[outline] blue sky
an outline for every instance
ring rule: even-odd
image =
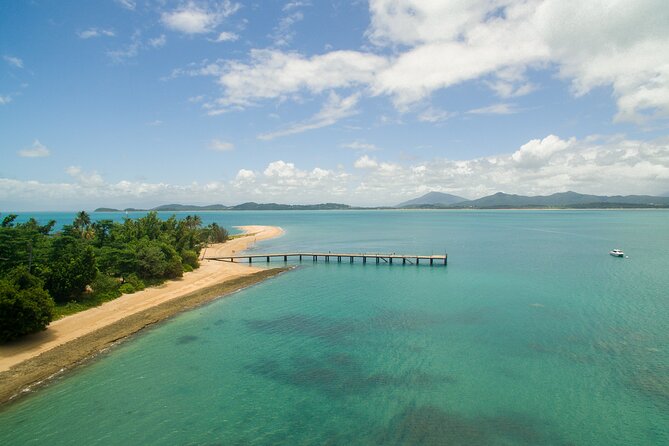
[[[669,192],[669,11],[663,1],[513,0],[228,1],[106,0],[95,1],[34,1],[5,0],[0,7],[0,210],[71,210],[110,206],[154,206],[167,203],[234,204],[246,201],[305,203],[333,201],[359,205],[391,205],[434,190],[475,198],[499,191],[535,195],[571,190],[600,194],[663,194]]]

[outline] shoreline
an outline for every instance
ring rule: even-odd
[[[125,295],[96,307],[53,321],[46,330],[0,346],[0,408],[18,400],[35,389],[47,384],[63,373],[87,363],[101,352],[147,327],[168,319],[182,312],[195,308],[253,285],[282,273],[291,268],[277,268],[267,269],[232,263],[207,260],[201,260],[201,266],[192,272],[184,274],[183,278],[135,293]],[[221,244],[210,245],[206,249],[206,255],[224,255],[244,251],[259,241],[281,236],[284,232],[281,228],[268,226],[240,226],[246,235]]]

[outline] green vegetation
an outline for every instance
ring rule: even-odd
[[[199,266],[199,254],[205,243],[227,241],[228,232],[215,223],[203,228],[199,216],[188,216],[180,220],[174,216],[162,221],[154,211],[136,220],[126,219],[121,223],[105,220],[92,222],[88,213],[81,211],[71,223],[52,235],[55,221],[41,226],[33,218],[24,223],[16,223],[16,215],[8,215],[0,222],[0,342],[5,342],[46,328],[51,320],[86,309],[116,298],[125,293],[133,293],[166,280],[178,278]]]
[[[148,211],[167,212],[200,211],[221,211],[250,210],[331,210],[352,209],[349,205],[337,203],[325,203],[309,205],[294,205],[271,203],[262,203],[248,202],[233,206],[226,206],[218,204],[204,206],[173,204],[160,206],[152,208]],[[107,207],[96,208],[94,212],[121,212],[121,210]],[[144,209],[127,208],[122,210],[124,212],[144,212],[148,210]]]

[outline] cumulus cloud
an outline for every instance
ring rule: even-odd
[[[573,144],[575,140],[565,141],[554,135],[550,135],[542,139],[534,139],[523,145],[515,152],[511,155],[511,159],[520,166],[527,167],[538,167],[545,164],[553,155],[568,148]]]
[[[187,34],[205,34],[214,31],[216,27],[222,23],[224,19],[237,12],[241,5],[225,0],[222,2],[218,3],[212,7],[206,4],[199,4],[194,2],[190,2],[170,12],[164,12],[161,16],[162,23],[169,29]]]
[[[33,142],[32,146],[18,151],[18,153],[21,157],[34,158],[42,157],[46,157],[50,155],[50,150],[37,139]]]
[[[12,101],[12,97],[9,95],[0,95],[0,105],[4,105],[8,104]]]
[[[256,50],[250,52],[251,61],[247,64],[236,61],[226,61],[215,65],[218,71],[210,70],[211,75],[218,75],[218,82],[224,91],[224,96],[216,102],[219,107],[252,105],[257,101],[269,99],[282,99],[302,91],[318,94],[328,90],[364,85],[372,82],[375,74],[388,63],[382,56],[352,51],[336,51],[308,58],[296,53],[288,53],[276,50]]]
[[[358,159],[354,162],[354,167],[358,169],[374,169],[378,167],[378,162],[368,156],[368,155],[364,155]]]
[[[114,30],[108,29],[88,28],[87,30],[81,31],[77,33],[78,37],[82,39],[87,39],[104,36],[111,37],[115,36]]]
[[[319,112],[307,120],[291,125],[286,128],[272,132],[259,135],[258,138],[262,140],[271,140],[279,137],[291,135],[332,125],[342,119],[353,115],[357,113],[355,108],[359,99],[359,95],[357,94],[342,98],[335,93],[331,92],[328,99]]]
[[[59,203],[66,209],[80,208],[87,203],[95,207],[102,205],[130,206],[135,205],[147,206],[167,202],[212,203],[221,201],[233,203],[248,201],[299,203],[333,201],[366,205],[391,205],[433,190],[474,198],[498,192],[543,195],[570,190],[603,195],[626,194],[659,194],[669,190],[669,138],[647,141],[639,141],[621,137],[605,138],[596,136],[579,139],[549,135],[543,138],[529,141],[511,153],[479,158],[455,160],[440,158],[405,165],[362,156],[355,161],[353,173],[339,167],[335,170],[319,167],[305,168],[287,160],[275,160],[260,170],[240,169],[232,180],[182,185],[129,181],[107,182],[96,172],[72,166],[66,170],[72,182],[50,183],[0,178],[0,202],[21,207],[52,208],[53,203]]]
[[[212,40],[217,43],[224,42],[230,42],[235,41],[239,39],[239,35],[236,34],[236,33],[224,31],[220,32],[217,38]]]
[[[294,194],[304,194],[306,200],[314,200],[319,201],[324,199],[323,191],[327,190],[328,197],[338,196],[345,191],[345,184],[349,174],[316,167],[310,170],[304,170],[296,167],[294,163],[278,160],[268,164],[262,173],[256,174],[252,177],[247,174],[245,180],[252,180],[259,190],[266,191],[275,197],[283,197],[284,201]],[[290,201],[295,202],[294,198]]]
[[[311,56],[277,50],[251,50],[248,61],[227,61],[220,63],[216,75],[224,94],[217,102],[217,107],[246,107],[265,100],[282,100],[300,93],[318,93],[330,89],[356,88],[361,94],[390,97],[398,110],[404,111],[429,98],[434,92],[473,80],[479,80],[501,99],[527,95],[541,86],[528,81],[527,71],[534,70],[553,72],[568,82],[574,95],[580,96],[600,87],[611,87],[618,109],[615,120],[636,122],[669,116],[669,17],[663,0],[614,1],[610,2],[566,0],[371,0],[369,6],[371,21],[366,36],[375,45],[366,51],[333,51]],[[425,114],[421,117],[428,122],[439,122],[436,115]]]
[[[69,166],[65,171],[67,174],[77,181],[78,184],[84,187],[102,187],[106,185],[101,175],[95,171],[91,172],[84,172],[81,167],[77,166]]]
[[[210,150],[222,152],[230,151],[234,149],[234,144],[216,139],[212,139],[208,144],[207,146]]]
[[[256,174],[251,170],[245,169],[240,169],[237,174],[235,178],[236,182],[245,182],[254,180],[256,178]]]
[[[380,78],[375,88],[377,92],[391,95],[399,106],[422,99],[435,90],[487,75],[497,78],[487,84],[503,97],[526,94],[537,87],[525,81],[523,73],[529,68],[556,67],[560,76],[571,83],[574,94],[580,95],[602,86],[611,86],[618,105],[617,121],[637,121],[649,116],[669,116],[669,53],[663,50],[669,43],[669,20],[663,0],[616,1],[608,2],[565,0],[490,1],[486,0],[465,1],[371,0],[370,5],[372,20],[368,33],[371,41],[380,46],[407,45],[409,49],[401,53],[394,64]]]
[[[606,139],[595,137],[578,140],[574,138],[562,139],[553,134],[541,139],[532,140],[522,146],[515,153],[465,160],[452,160],[440,158],[409,166],[393,165],[393,188],[388,188],[387,174],[379,168],[372,168],[358,187],[354,195],[364,195],[375,191],[390,195],[395,194],[399,190],[406,198],[433,190],[439,190],[469,197],[480,197],[500,191],[528,195],[541,195],[570,190],[581,192],[607,195],[620,194],[660,194],[669,187],[669,140],[663,139],[651,142],[646,142],[616,138]]]

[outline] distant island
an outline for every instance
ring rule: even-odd
[[[420,197],[403,202],[395,206],[359,207],[338,203],[326,203],[307,205],[294,205],[288,204],[248,202],[232,206],[217,204],[204,206],[173,204],[163,205],[149,209],[138,209],[134,208],[118,209],[104,207],[98,208],[93,212],[171,212],[261,210],[368,210],[391,209],[584,209],[669,208],[669,196],[629,195],[603,196],[583,194],[571,191],[544,196],[525,196],[499,192],[495,194],[472,200],[454,195],[438,192],[430,192]]]

